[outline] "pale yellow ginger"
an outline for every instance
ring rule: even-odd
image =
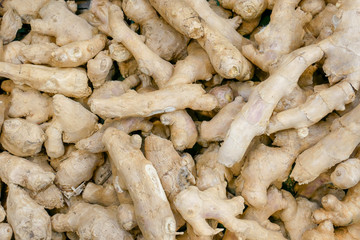
[[[59,48],[55,43],[49,42],[44,42],[46,43],[40,42],[42,43],[36,43],[28,45],[23,46],[21,49],[20,53],[24,59],[25,64],[26,63],[41,64],[48,64],[50,63],[52,58],[52,54],[55,50]]]
[[[253,45],[243,46],[243,54],[252,62],[264,71],[268,72],[276,67],[280,58],[303,45],[303,38],[305,34],[304,27],[311,19],[311,14],[303,12],[300,8],[296,8],[300,0],[279,0],[275,2],[271,17],[270,23],[263,29],[255,35],[255,40],[258,45],[257,50]]]
[[[203,236],[208,236],[215,235],[223,229],[212,229],[206,221],[206,219],[214,219],[221,223],[229,230],[238,234],[242,237],[255,240],[270,239],[285,239],[280,232],[272,231],[262,227],[255,221],[235,218],[236,216],[242,213],[244,206],[242,196],[235,197],[231,199],[226,199],[226,194],[225,185],[218,185],[201,192],[196,186],[191,186],[179,193],[176,197],[174,201],[175,206],[182,216],[192,227],[196,235]]]
[[[53,98],[53,108],[54,114],[53,119],[50,125],[46,130],[47,139],[45,143],[45,147],[48,155],[53,158],[59,157],[64,154],[64,148],[63,143],[75,143],[80,140],[84,138],[88,137],[92,134],[97,130],[97,122],[98,118],[92,113],[85,108],[79,103],[68,98],[62,95],[57,94]]]
[[[126,61],[132,58],[132,57],[131,53],[127,50],[123,44],[119,43],[113,41],[108,47],[109,51],[109,55],[111,58],[119,63]]]
[[[313,180],[321,174],[336,164],[349,158],[351,154],[360,142],[360,138],[357,133],[360,128],[360,124],[358,122],[360,111],[360,105],[359,105],[351,111],[332,123],[331,132],[319,141],[317,144],[301,153],[297,158],[295,166],[290,176],[301,184],[305,184]],[[328,148],[327,146],[333,146],[332,148]],[[340,144],[345,143],[347,144]]]
[[[50,0],[44,5],[42,7],[39,12],[41,19],[35,19],[30,21],[32,31],[39,33],[56,37],[56,44],[60,46],[76,41],[80,41],[87,40],[91,39],[96,31],[86,20],[76,15],[69,10],[65,1],[61,0]]]
[[[242,216],[243,219],[253,220],[257,221],[260,225],[270,230],[276,231],[280,230],[280,226],[275,223],[272,223],[269,219],[269,217],[273,215],[275,212],[280,211],[286,208],[288,204],[286,200],[283,196],[281,191],[276,188],[275,186],[271,186],[268,191],[267,194],[267,200],[268,204],[263,208],[257,208],[251,207],[251,206],[247,208]]]
[[[116,192],[113,185],[110,183],[106,183],[103,185],[97,185],[91,182],[89,182],[86,186],[82,194],[83,199],[84,201],[89,203],[96,204],[104,206],[119,205],[119,200],[118,200]],[[125,229],[128,230],[130,229]]]
[[[93,94],[89,97],[88,102],[90,106],[92,102],[94,99],[105,99],[122,95],[123,94],[128,90],[136,86],[140,83],[140,78],[136,75],[132,75],[121,81],[107,81],[98,88],[93,90]]]
[[[158,17],[157,13],[151,5],[148,0],[126,0],[122,2],[122,8],[127,17],[131,19],[140,25],[141,32],[145,37],[145,44],[154,52],[164,59],[168,61],[175,59],[182,56],[186,50],[186,47],[189,40],[188,38],[178,32],[167,23],[164,19]]]
[[[11,92],[11,99],[10,106],[8,114],[9,117],[14,118],[25,117],[27,121],[39,124],[44,122],[48,120],[52,115],[52,106],[51,99],[47,94],[42,94],[38,91],[33,89],[24,91],[15,87]]]
[[[237,30],[241,35],[246,35],[251,34],[251,38],[249,39],[253,40],[253,36],[255,33],[254,29],[260,29],[258,28],[257,28],[261,20],[261,18],[259,17],[249,21],[243,21],[240,26]]]
[[[193,229],[190,224],[187,223],[186,226],[186,232],[184,232],[184,234],[178,236],[177,239],[178,240],[212,240],[213,238],[213,236],[199,236],[195,234]],[[223,239],[225,239],[224,237]]]
[[[229,169],[222,165],[217,162],[217,158],[218,154],[219,146],[218,144],[211,144],[203,153],[195,157],[196,165],[196,186],[202,191],[212,187],[218,186],[216,185],[220,184],[224,184],[226,180],[230,182],[233,176]]]
[[[201,123],[199,132],[200,132],[199,139],[209,142],[216,141],[220,141],[224,139],[227,131],[228,131],[232,122],[237,114],[245,104],[242,97],[236,97],[233,101],[224,106],[210,121],[202,121]]]
[[[149,135],[145,140],[145,155],[148,160],[151,161],[158,174],[163,187],[166,194],[170,200],[174,199],[174,198],[181,190],[185,189],[190,185],[195,183],[195,179],[193,175],[193,169],[195,164],[190,155],[179,156],[179,155],[174,148],[172,143],[168,140],[154,135]]]
[[[181,151],[185,149],[192,148],[195,144],[197,140],[198,134],[195,124],[190,115],[184,110],[180,110],[176,111],[162,114],[160,118],[162,124],[169,125],[170,131],[170,138],[176,150]]]
[[[6,213],[2,205],[0,205],[0,223],[4,221],[6,216]]]
[[[322,58],[323,54],[321,49],[316,46],[309,46],[297,50],[284,57],[281,64],[271,74],[269,78],[255,87],[251,93],[248,101],[237,115],[232,123],[222,146],[219,152],[219,162],[229,167],[240,161],[253,138],[264,133],[272,112],[281,98],[287,95],[297,86],[297,82],[300,76],[308,66]]]
[[[316,227],[316,225],[312,220],[312,213],[319,207],[317,203],[309,201],[305,198],[299,197],[295,199],[288,191],[282,190],[282,194],[287,206],[279,213],[279,217],[283,222],[286,230],[288,234],[292,240],[302,240],[303,233],[312,228]]]
[[[270,120],[267,131],[269,134],[286,129],[293,128],[299,129],[300,128],[308,127],[314,124],[319,121],[325,116],[334,110],[344,110],[346,104],[351,103],[355,98],[355,93],[350,83],[344,81],[325,89],[318,92],[308,97],[305,103],[293,108],[280,112],[272,117]],[[314,112],[314,106],[316,106],[316,110]]]
[[[311,13],[313,17],[314,16],[321,12],[326,6],[325,0],[302,0],[299,4],[299,5],[304,12]]]
[[[337,228],[334,232],[334,227],[330,221],[325,221],[321,223],[320,223],[318,227],[315,229],[310,230],[305,233],[304,234],[302,239],[305,240],[355,240],[359,239],[360,233],[360,225],[359,223],[353,224],[349,226],[340,228]]]
[[[40,205],[47,209],[49,209],[60,208],[64,206],[64,200],[63,195],[59,188],[54,185],[55,184],[50,184],[48,187],[38,192],[31,192],[29,193],[32,198]]]
[[[243,37],[235,30],[237,25],[242,20],[237,16],[231,19],[226,19],[216,14],[210,7],[208,2],[204,0],[196,0],[192,1],[188,0],[183,0],[196,11],[203,20],[202,24],[205,26],[206,25],[213,30],[224,37],[229,42],[238,49],[241,50],[242,45],[252,43]],[[248,68],[252,65],[245,60],[243,63],[243,68]],[[204,28],[204,35],[206,34]]]
[[[92,112],[104,118],[112,118],[117,117],[121,118],[132,117],[146,117],[161,113],[190,108],[194,110],[200,110],[209,111],[215,108],[218,104],[216,98],[210,94],[206,94],[203,88],[197,84],[184,84],[180,85],[176,85],[167,87],[159,90],[140,94],[135,91],[131,90],[120,96],[107,99],[94,99],[90,104]]]
[[[1,3],[3,7],[4,12],[10,10],[8,9],[13,9],[19,14],[21,18],[25,23],[29,23],[31,19],[32,19],[38,18],[39,11],[41,8],[49,0],[5,0]]]
[[[229,103],[233,101],[234,98],[233,95],[232,89],[227,85],[219,85],[221,86],[216,86],[210,89],[209,94],[211,94],[215,96],[217,98],[218,102],[218,108],[215,110],[218,110],[222,108]]]
[[[44,43],[55,43],[56,41],[55,37],[38,33],[34,32],[35,31],[31,31],[20,41],[27,45],[33,44]],[[47,1],[49,0],[45,0]]]
[[[337,165],[335,169],[331,175],[331,181],[335,186],[343,189],[347,189],[352,187],[356,185],[360,180],[360,160],[357,158],[351,158]]]
[[[239,80],[249,80],[252,76],[253,70],[253,66],[227,38],[217,31],[212,29],[212,28],[204,22],[204,36],[198,39],[197,40],[201,47],[206,51],[213,66],[216,72],[223,77],[228,79],[235,78]]]
[[[123,13],[119,7],[112,3],[106,0],[95,0],[91,2],[91,10],[101,22],[99,29],[113,38],[115,41],[120,42],[128,49],[137,61],[139,70],[146,75],[152,76],[159,87],[163,87],[170,78],[173,71],[173,66],[168,62],[161,58],[144,44],[139,35],[132,31],[126,24],[123,19]]]
[[[316,179],[311,182],[310,183],[301,185],[297,184],[294,188],[297,194],[297,196],[300,196],[306,198],[311,199],[314,194],[315,194],[317,190],[327,184],[331,183],[330,176],[329,172],[325,172],[321,174],[320,174]]]
[[[348,190],[344,198],[341,202],[336,196],[330,194],[322,198],[322,204],[323,208],[316,210],[313,214],[313,218],[316,224],[326,220],[330,220],[335,226],[347,226],[351,224],[360,222],[360,210],[359,205],[360,187],[359,183]]]
[[[105,208],[99,205],[94,204],[90,204],[82,202],[79,202],[72,205],[69,210],[66,214],[61,214],[59,213],[52,216],[51,221],[53,230],[60,232],[75,232],[82,239],[91,239],[95,240],[110,239],[119,239],[130,240],[134,238],[131,235],[120,227],[116,219],[116,213],[115,209],[109,208]]]
[[[137,226],[137,224],[135,214],[135,210],[133,205],[131,204],[121,204],[117,209],[117,218],[119,223],[122,228],[128,231],[132,229]]]
[[[137,135],[130,136],[124,132],[113,128],[109,128],[104,132],[103,141],[111,158],[111,162],[114,167],[123,180],[125,185],[129,192],[134,204],[137,223],[142,233],[146,239],[175,239],[175,220],[158,175],[153,165],[143,155],[140,149],[141,145],[141,138]]]
[[[93,175],[94,170],[99,166],[103,164],[104,158],[102,154],[97,154],[89,153],[85,151],[81,150],[77,150],[70,153],[70,155],[63,161],[62,161],[57,169],[55,180],[55,184],[60,188],[67,197],[78,194],[76,190],[83,182],[90,180]]]
[[[22,48],[26,46],[25,44],[19,41],[12,41],[12,42],[8,44],[3,46],[3,49],[1,55],[0,53],[0,58],[2,62],[5,62],[17,64],[21,64],[25,62],[24,56],[23,56],[22,52]]]
[[[226,19],[228,19],[232,17],[233,13],[231,11],[224,8],[220,5],[219,6],[216,0],[210,0],[208,1],[212,10],[218,15]],[[238,27],[237,25],[236,29]]]
[[[72,42],[56,49],[52,52],[50,60],[47,64],[54,67],[76,67],[82,65],[86,63],[102,50],[105,46],[106,41],[107,39],[105,35],[101,34],[96,34],[93,38],[86,40]]]
[[[109,75],[110,71],[113,66],[113,64],[112,60],[108,55],[107,51],[100,51],[95,58],[88,61],[87,64],[87,74],[94,88],[98,88],[104,84],[107,79],[108,81],[111,76]]]
[[[189,6],[188,6],[184,0],[148,0],[151,4],[164,19],[173,27],[182,34],[190,38],[197,39],[203,36],[204,32],[203,31],[203,27],[198,14]]]
[[[286,96],[283,97],[278,103],[274,110],[274,112],[279,112],[296,107],[304,103],[307,99],[307,97],[313,93],[312,89],[303,89],[298,86],[296,86],[292,92]],[[276,113],[272,114],[275,115],[275,114]]]
[[[308,134],[305,138],[298,135],[298,132],[294,130],[276,133],[273,145],[277,147],[270,147],[261,143],[249,151],[248,158],[243,167],[241,174],[236,181],[237,192],[241,192],[241,194],[249,204],[257,208],[264,207],[267,203],[267,189],[272,183],[285,181],[290,173],[292,166],[298,154],[316,143],[330,131],[330,124],[327,122],[316,125],[310,128]],[[270,156],[271,161],[268,160]]]
[[[241,96],[244,100],[246,103],[249,99],[249,97],[251,93],[255,88],[258,83],[251,81],[247,81],[245,82],[230,82],[229,86],[233,91],[233,93],[234,97]]]
[[[111,181],[116,191],[118,199],[120,204],[133,204],[133,201],[128,191],[124,181],[122,177],[118,172],[115,167],[114,164],[111,164],[111,178],[109,178],[109,181]],[[109,162],[111,163],[112,161],[110,156],[108,155]]]
[[[138,64],[136,60],[133,58],[132,58],[128,60],[123,62],[118,63],[119,69],[120,72],[122,76],[126,78],[132,75],[137,74],[137,76],[140,72],[138,68]]]
[[[91,94],[91,90],[87,83],[88,81],[85,70],[80,68],[57,68],[42,66],[27,64],[16,64],[0,62],[0,76],[8,78],[18,85],[26,85],[43,92],[64,94],[65,96],[79,98],[88,96]]]
[[[0,223],[0,240],[11,240],[13,235],[13,231],[11,226],[9,225],[11,224],[5,223]]]
[[[0,175],[1,180],[7,184],[16,184],[26,188],[33,191],[37,192],[43,189],[51,184],[55,178],[55,176],[53,173],[43,170],[40,166],[25,159],[15,156],[3,151],[0,155],[0,160],[1,164]]]
[[[13,184],[8,184],[9,190],[8,196],[6,201],[7,207],[7,219],[13,230],[14,231],[15,239],[23,239],[25,240],[38,239],[51,240],[51,222],[50,217],[43,207],[37,204],[29,195],[25,190],[18,186]]]
[[[219,3],[225,8],[230,9],[247,21],[255,19],[261,16],[262,13],[268,8],[268,4],[272,4],[272,0],[219,0]]]
[[[163,139],[168,139],[170,136],[170,131],[169,127],[162,124],[161,121],[157,120],[153,122],[153,128],[151,129],[151,133],[160,137],[165,138]]]
[[[325,8],[309,22],[306,26],[306,30],[310,32],[313,36],[317,38],[321,33],[323,31],[328,28],[329,28],[334,31],[333,20],[334,19],[336,19],[335,16],[338,10],[338,9],[335,5],[331,4],[327,4]]]
[[[105,147],[101,140],[106,129],[112,127],[125,132],[129,133],[140,130],[145,133],[149,133],[153,126],[153,124],[147,120],[143,118],[125,118],[123,119],[107,119],[104,124],[99,130],[89,137],[82,139],[76,143],[76,147],[79,149],[85,150],[89,152],[95,153],[104,152],[106,151]]]
[[[206,52],[200,46],[196,41],[193,41],[188,45],[187,50],[188,56],[184,60],[180,60],[176,63],[173,74],[169,80],[166,85],[186,84],[190,84],[198,80],[210,80],[215,71]]]
[[[46,138],[45,134],[39,125],[35,124],[23,119],[17,118],[12,118],[4,121],[2,131],[0,138],[0,141],[4,149],[15,155],[24,157],[25,156],[30,156],[40,152],[43,144]]]
[[[0,28],[0,38],[4,44],[7,44],[14,40],[16,36],[18,30],[22,27],[22,23],[21,18],[14,10],[10,8],[5,13],[2,18]]]

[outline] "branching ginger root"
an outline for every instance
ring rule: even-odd
[[[233,165],[241,160],[252,139],[256,136],[264,133],[273,110],[280,99],[292,91],[296,85],[298,79],[305,69],[313,63],[319,60],[323,55],[322,50],[316,46],[310,46],[299,49],[284,57],[282,62],[274,72],[272,72],[269,78],[255,87],[250,96],[248,101],[237,115],[235,119],[232,123],[219,153],[219,162],[228,167]],[[282,74],[285,72],[289,73],[286,75]]]
[[[360,160],[357,158],[351,158],[337,165],[335,169],[331,175],[331,181],[335,186],[343,189],[347,189],[352,187],[356,185],[360,180]]]
[[[16,64],[0,62],[0,76],[9,78],[14,81],[15,84],[22,85],[27,85],[40,91],[51,93],[60,93],[66,96],[79,98],[89,96],[91,92],[85,70],[78,68],[55,68],[37,65],[25,64]]]
[[[66,2],[62,0],[50,0],[40,9],[39,13],[42,19],[35,19],[30,21],[32,31],[56,37],[56,44],[60,46],[76,41],[88,40],[92,38],[95,32],[95,28],[94,28],[85,20],[71,12],[67,7]]]
[[[121,118],[130,117],[145,117],[165,112],[169,112],[182,109],[189,108],[196,110],[203,110],[208,111],[214,109],[217,105],[217,101],[215,97],[209,94],[205,94],[205,92],[200,85],[194,84],[183,84],[181,85],[177,85],[171,86],[155,91],[140,94],[134,91],[129,91],[118,97],[114,97],[107,99],[94,99],[90,105],[92,112],[93,112],[105,118],[111,117],[112,118],[117,117]]]
[[[243,167],[241,174],[236,181],[236,191],[242,195],[249,204],[257,208],[265,207],[267,203],[267,188],[273,183],[285,181],[287,179],[297,155],[301,152],[313,145],[330,132],[330,122],[323,122],[311,127],[308,134],[305,138],[300,137],[297,131],[291,130],[280,132],[275,135],[275,139],[273,145],[278,147],[269,147],[261,143],[249,152],[247,161]],[[268,160],[271,155],[271,161]]]
[[[357,133],[360,128],[360,123],[358,122],[360,111],[360,105],[359,105],[348,113],[333,122],[331,128],[331,132],[312,147],[301,153],[296,160],[296,164],[291,174],[292,177],[301,184],[307,183],[313,180],[321,174],[336,164],[349,158],[350,154],[354,151],[355,147],[360,143],[360,138]],[[330,149],[326,146],[334,146]]]
[[[107,79],[108,81],[110,71],[113,65],[112,59],[108,55],[108,51],[100,51],[102,52],[98,53],[94,59],[90,59],[87,63],[87,74],[94,88],[97,88],[104,84]]]
[[[143,235],[148,239],[175,239],[175,227],[176,225],[174,217],[157,173],[150,161],[147,161],[140,150],[141,144],[141,138],[137,135],[130,136],[123,132],[113,128],[109,128],[104,132],[103,141],[111,157],[112,164],[123,180],[129,192],[134,204],[137,223]]]
[[[50,217],[43,207],[37,204],[29,195],[25,190],[18,186],[13,184],[9,184],[9,193],[7,199],[7,218],[10,225],[12,226],[14,233],[16,239],[22,239],[27,240],[34,239],[38,239],[51,240],[51,224]]]
[[[198,137],[198,133],[194,122],[189,114],[184,110],[180,110],[176,111],[162,114],[160,118],[162,124],[170,126],[171,140],[176,150],[182,151],[185,149],[192,148],[196,142]]]
[[[98,204],[104,206],[119,205],[119,200],[118,200],[116,192],[113,185],[108,183],[106,183],[103,185],[97,185],[91,182],[89,182],[86,186],[82,194],[84,201],[90,203],[94,204]],[[125,229],[128,230],[130,229]]]
[[[99,27],[100,30],[109,35],[116,41],[121,42],[132,54],[136,60],[139,66],[139,70],[145,74],[153,77],[156,83],[159,87],[163,87],[170,78],[173,71],[173,66],[168,62],[162,59],[145,45],[139,36],[127,26],[123,19],[123,14],[120,8],[114,4],[106,0],[95,0],[91,2],[91,11],[100,19],[101,23]]]
[[[206,221],[206,219],[215,219],[231,231],[240,234],[238,235],[247,239],[259,240],[266,239],[279,239],[283,240],[285,239],[280,232],[268,230],[260,226],[256,221],[240,219],[236,218],[237,215],[241,214],[244,207],[243,202],[243,198],[240,196],[228,199],[226,197],[225,185],[218,185],[201,192],[197,187],[191,186],[178,194],[174,201],[176,207],[183,217],[192,227],[196,235],[203,236],[207,236],[214,235],[223,230],[221,229],[212,229]]]
[[[255,19],[259,17],[265,11],[268,6],[268,4],[271,4],[272,0],[219,0],[219,3],[225,8],[230,9],[247,21]]]
[[[82,202],[78,202],[71,206],[69,211],[65,214],[55,214],[51,219],[52,227],[55,231],[60,232],[75,232],[79,235],[80,239],[92,239],[96,240],[105,239],[117,239],[132,240],[133,238],[130,234],[122,229],[117,222],[116,217],[116,211],[111,208],[105,208],[101,206],[94,204],[90,204]]]
[[[313,214],[313,218],[316,224],[326,220],[330,220],[335,226],[347,226],[351,224],[360,222],[360,209],[359,205],[360,201],[359,202],[360,192],[360,184],[358,184],[351,188],[350,188],[342,201],[338,200],[335,196],[330,194],[322,198],[322,204],[323,208],[316,210]]]
[[[0,37],[3,43],[7,44],[14,40],[16,36],[17,32],[22,26],[22,22],[20,17],[16,12],[15,10],[10,8],[5,13],[2,18],[0,29]]]
[[[303,240],[357,240],[359,235],[360,235],[360,224],[358,223],[350,225],[350,226],[338,228],[334,231],[334,228],[331,222],[327,220],[328,221],[321,222],[317,228],[308,231],[303,234]]]
[[[184,52],[189,39],[178,32],[174,29],[163,19],[158,17],[156,12],[151,5],[148,0],[126,0],[122,2],[122,8],[127,17],[131,19],[135,22],[140,24],[141,28],[141,32],[145,37],[145,44],[153,51],[165,60],[169,61],[173,59],[176,59],[181,56]]]

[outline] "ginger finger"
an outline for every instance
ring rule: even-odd
[[[11,240],[13,235],[13,231],[10,225],[11,224],[5,223],[0,223],[0,240]]]
[[[107,51],[101,51],[95,58],[88,61],[87,64],[87,74],[89,78],[89,79],[92,83],[94,88],[97,88],[104,84],[106,80],[110,77],[109,74],[111,69],[113,65],[112,59],[108,56]]]

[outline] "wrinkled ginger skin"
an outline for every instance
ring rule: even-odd
[[[224,8],[228,9],[232,9],[236,14],[240,15],[243,19],[247,21],[255,19],[259,17],[266,9],[268,5],[268,1],[266,0],[219,0],[219,2]]]
[[[51,43],[45,42],[47,43],[31,43],[33,44],[23,46],[20,50],[21,57],[24,58],[24,63],[43,64],[49,64],[52,58],[52,55],[53,51],[59,48],[56,44],[51,42]]]
[[[300,76],[308,66],[322,58],[323,54],[321,49],[314,45],[299,49],[286,56],[276,70],[272,73],[268,79],[256,86],[251,93],[248,101],[234,119],[219,152],[219,162],[228,167],[230,167],[241,160],[253,138],[264,133],[269,120],[274,109],[281,98],[287,95],[297,86],[297,82]],[[282,73],[288,72],[286,76]]]
[[[331,182],[337,187],[343,189],[347,189],[352,187],[356,185],[360,180],[360,160],[357,158],[351,158],[337,165],[334,171],[331,175]]]
[[[11,101],[8,116],[12,118],[25,117],[27,121],[38,124],[45,122],[51,117],[52,113],[52,106],[51,99],[48,95],[39,93],[41,92],[32,89],[25,91],[15,88],[11,92]]]
[[[140,24],[141,28],[141,32],[145,37],[145,44],[154,52],[164,59],[168,61],[175,59],[183,54],[186,48],[189,39],[178,32],[173,28],[163,19],[158,17],[156,12],[151,5],[148,0],[127,0],[122,2],[122,8],[127,17],[131,19],[135,22]]]
[[[104,124],[99,130],[89,137],[83,139],[76,143],[76,147],[79,149],[85,150],[89,152],[95,153],[104,152],[106,151],[105,147],[101,140],[106,129],[110,127],[113,127],[124,132],[129,133],[140,130],[143,132],[148,133],[152,129],[153,125],[151,122],[143,118],[126,118],[122,119],[107,119]]]
[[[42,19],[35,19],[30,21],[32,31],[39,33],[56,37],[56,44],[60,46],[76,41],[88,40],[92,38],[95,30],[86,20],[76,15],[69,10],[64,0],[50,0],[40,9],[39,13]]]
[[[70,153],[70,154],[65,160],[61,162],[59,167],[58,167],[56,175],[55,182],[63,192],[71,192],[79,186],[83,182],[90,180],[93,175],[94,170],[99,166],[103,164],[104,160],[102,153],[98,154],[89,153],[82,150],[78,150]]]
[[[87,74],[89,78],[89,79],[92,83],[93,87],[96,88],[100,87],[104,84],[108,77],[111,69],[113,65],[113,61],[112,60],[105,51],[101,51],[94,59],[90,59],[87,63]]]
[[[22,22],[20,16],[12,9],[8,9],[5,13],[2,18],[0,29],[0,36],[4,44],[7,44],[14,40],[18,31],[22,26]]]
[[[6,0],[2,2],[2,5],[5,12],[9,9],[13,9],[18,13],[25,23],[29,23],[31,19],[34,19],[38,17],[39,11],[48,1],[49,0]]]
[[[196,12],[182,0],[148,0],[151,4],[164,19],[173,27],[178,31],[184,35],[190,38],[197,39],[203,36],[203,27],[201,21],[200,23],[200,18]]]
[[[239,80],[249,80],[252,76],[253,72],[253,68],[251,64],[240,52],[237,48],[228,41],[228,39],[215,30],[214,31],[211,27],[204,23],[204,36],[198,39],[197,40],[201,47],[206,51],[213,66],[216,72],[223,77],[228,79],[235,78]]]
[[[187,163],[186,159],[178,155],[171,142],[168,140],[155,135],[149,135],[145,140],[145,146],[144,144],[146,158],[151,161],[158,174],[166,194],[171,201],[175,196],[182,190],[187,188],[190,184],[195,184],[195,179],[191,172],[190,166],[195,164],[192,159],[192,164]]]
[[[312,202],[305,198],[299,197],[295,199],[288,191],[282,190],[283,197],[287,203],[287,207],[280,212],[280,218],[284,223],[286,229],[289,235],[292,240],[302,240],[303,233],[317,226],[313,222],[312,217],[312,213],[319,207],[317,203]]]
[[[107,99],[94,99],[90,105],[92,112],[104,118],[112,118],[117,117],[121,118],[130,117],[146,117],[165,112],[170,112],[187,108],[190,108],[194,110],[200,110],[209,111],[215,108],[218,104],[216,98],[210,94],[206,94],[202,87],[197,84],[184,84],[182,85],[176,85],[167,87],[159,90],[140,94],[134,91],[129,91],[118,97],[114,97]]]
[[[268,72],[275,67],[279,60],[282,56],[291,52],[303,45],[303,38],[305,34],[304,25],[311,20],[311,14],[303,12],[301,9],[296,7],[300,0],[278,0],[276,2],[271,15],[270,23],[261,31],[255,35],[255,41],[260,46],[256,50],[253,45],[248,45],[243,47],[243,54],[252,62],[264,71]]]
[[[256,221],[240,219],[236,218],[237,215],[241,214],[244,207],[243,202],[243,198],[239,196],[229,199],[226,198],[226,191],[224,185],[218,185],[201,192],[197,187],[191,186],[178,194],[174,201],[176,207],[186,221],[191,225],[194,230],[195,234],[202,236],[208,236],[215,235],[223,229],[214,229],[208,225],[206,219],[215,219],[231,231],[238,233],[248,239],[267,240],[285,240],[285,239],[280,232],[272,231],[262,227]]]
[[[176,225],[174,217],[159,178],[153,165],[145,158],[140,150],[141,144],[141,138],[137,135],[130,136],[123,132],[109,127],[105,132],[103,137],[103,141],[111,158],[112,165],[116,168],[116,170],[123,180],[133,201],[134,205],[137,223],[141,231],[145,238],[150,240],[164,239],[175,239],[175,227]]]
[[[351,154],[360,142],[360,137],[357,133],[360,129],[360,105],[334,122],[331,127],[331,132],[317,143],[317,144],[301,153],[296,160],[296,164],[290,176],[301,184],[305,184],[308,183],[333,166],[342,161],[348,159]],[[333,146],[330,150],[327,146]]]
[[[353,224],[349,226],[340,228],[337,228],[334,232],[334,228],[331,222],[327,220],[320,223],[317,228],[309,230],[303,234],[303,240],[357,240],[360,233],[360,225],[359,223]]]
[[[118,200],[116,192],[113,185],[111,184],[97,185],[91,182],[89,182],[86,186],[82,194],[83,199],[87,202],[104,206],[119,205],[119,200]]]
[[[180,84],[189,84],[193,83],[198,80],[210,80],[215,71],[206,52],[201,47],[196,41],[192,41],[187,48],[188,56],[184,60],[180,60],[176,63],[173,74],[165,86]]]
[[[116,217],[116,212],[112,209],[108,209],[98,205],[79,202],[71,206],[69,211],[65,214],[55,214],[51,219],[52,226],[55,231],[60,232],[76,232],[81,239],[105,240],[106,239],[117,239],[132,240],[133,238],[130,234],[122,229],[117,222]]]
[[[49,209],[60,208],[64,206],[64,200],[63,195],[59,188],[55,185],[54,184],[50,184],[47,188],[44,189],[39,192],[31,192],[30,195],[37,203],[47,209]]]
[[[122,204],[118,207],[117,212],[117,218],[119,223],[122,227],[123,228],[128,231],[132,229],[137,226],[137,222],[136,222],[134,206],[131,204]]]
[[[10,225],[12,226],[14,233],[16,239],[28,240],[35,239],[51,240],[51,224],[50,217],[43,207],[37,204],[29,195],[25,190],[18,186],[10,183],[9,188],[9,193],[7,199],[7,218]]]
[[[43,189],[53,182],[55,175],[51,172],[44,171],[40,166],[25,159],[15,156],[3,151],[0,155],[0,165],[2,166],[0,169],[0,176],[1,180],[7,184],[16,184],[36,192]]]
[[[191,148],[194,146],[197,140],[198,134],[195,124],[190,115],[184,110],[173,111],[175,112],[166,113],[162,114],[160,118],[162,124],[170,126],[171,140],[176,150],[180,151]]]
[[[91,11],[100,19],[101,23],[99,29],[112,37],[115,41],[120,42],[129,50],[136,60],[138,64],[138,68],[141,72],[154,78],[155,82],[159,87],[163,87],[170,78],[172,74],[173,70],[172,64],[166,61],[161,58],[146,46],[138,34],[137,34],[128,27],[123,19],[123,13],[119,7],[105,0],[95,0],[91,2]]]
[[[77,98],[86,97],[91,94],[91,90],[88,84],[88,80],[85,70],[80,68],[56,68],[38,65],[26,64],[16,64],[0,62],[0,76],[8,78],[18,85],[27,85],[40,91],[51,93],[59,93],[69,97],[73,97]]]
[[[323,208],[316,210],[313,214],[313,218],[315,223],[319,223],[326,220],[330,220],[335,226],[347,226],[351,224],[360,222],[360,208],[359,204],[360,192],[360,182],[352,188],[350,188],[342,201],[338,200],[334,195],[329,194],[322,198],[322,204]]]
[[[105,46],[106,40],[107,40],[106,36],[102,34],[99,34],[88,40],[78,41],[72,42],[54,50],[51,54],[51,58],[49,64],[50,66],[57,67],[77,67],[86,63],[102,50]]]
[[[20,118],[11,118],[4,121],[2,131],[0,138],[0,141],[4,149],[15,155],[23,157],[26,156],[31,156],[35,154],[40,152],[43,144],[46,138],[45,134],[39,125]]]

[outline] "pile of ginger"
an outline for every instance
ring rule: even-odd
[[[360,0],[102,0],[80,1],[48,0],[2,0],[0,8],[0,70],[1,84],[0,107],[0,201],[0,240],[117,240],[122,239],[177,240],[339,240],[360,239],[360,108],[358,91],[360,87]]]

